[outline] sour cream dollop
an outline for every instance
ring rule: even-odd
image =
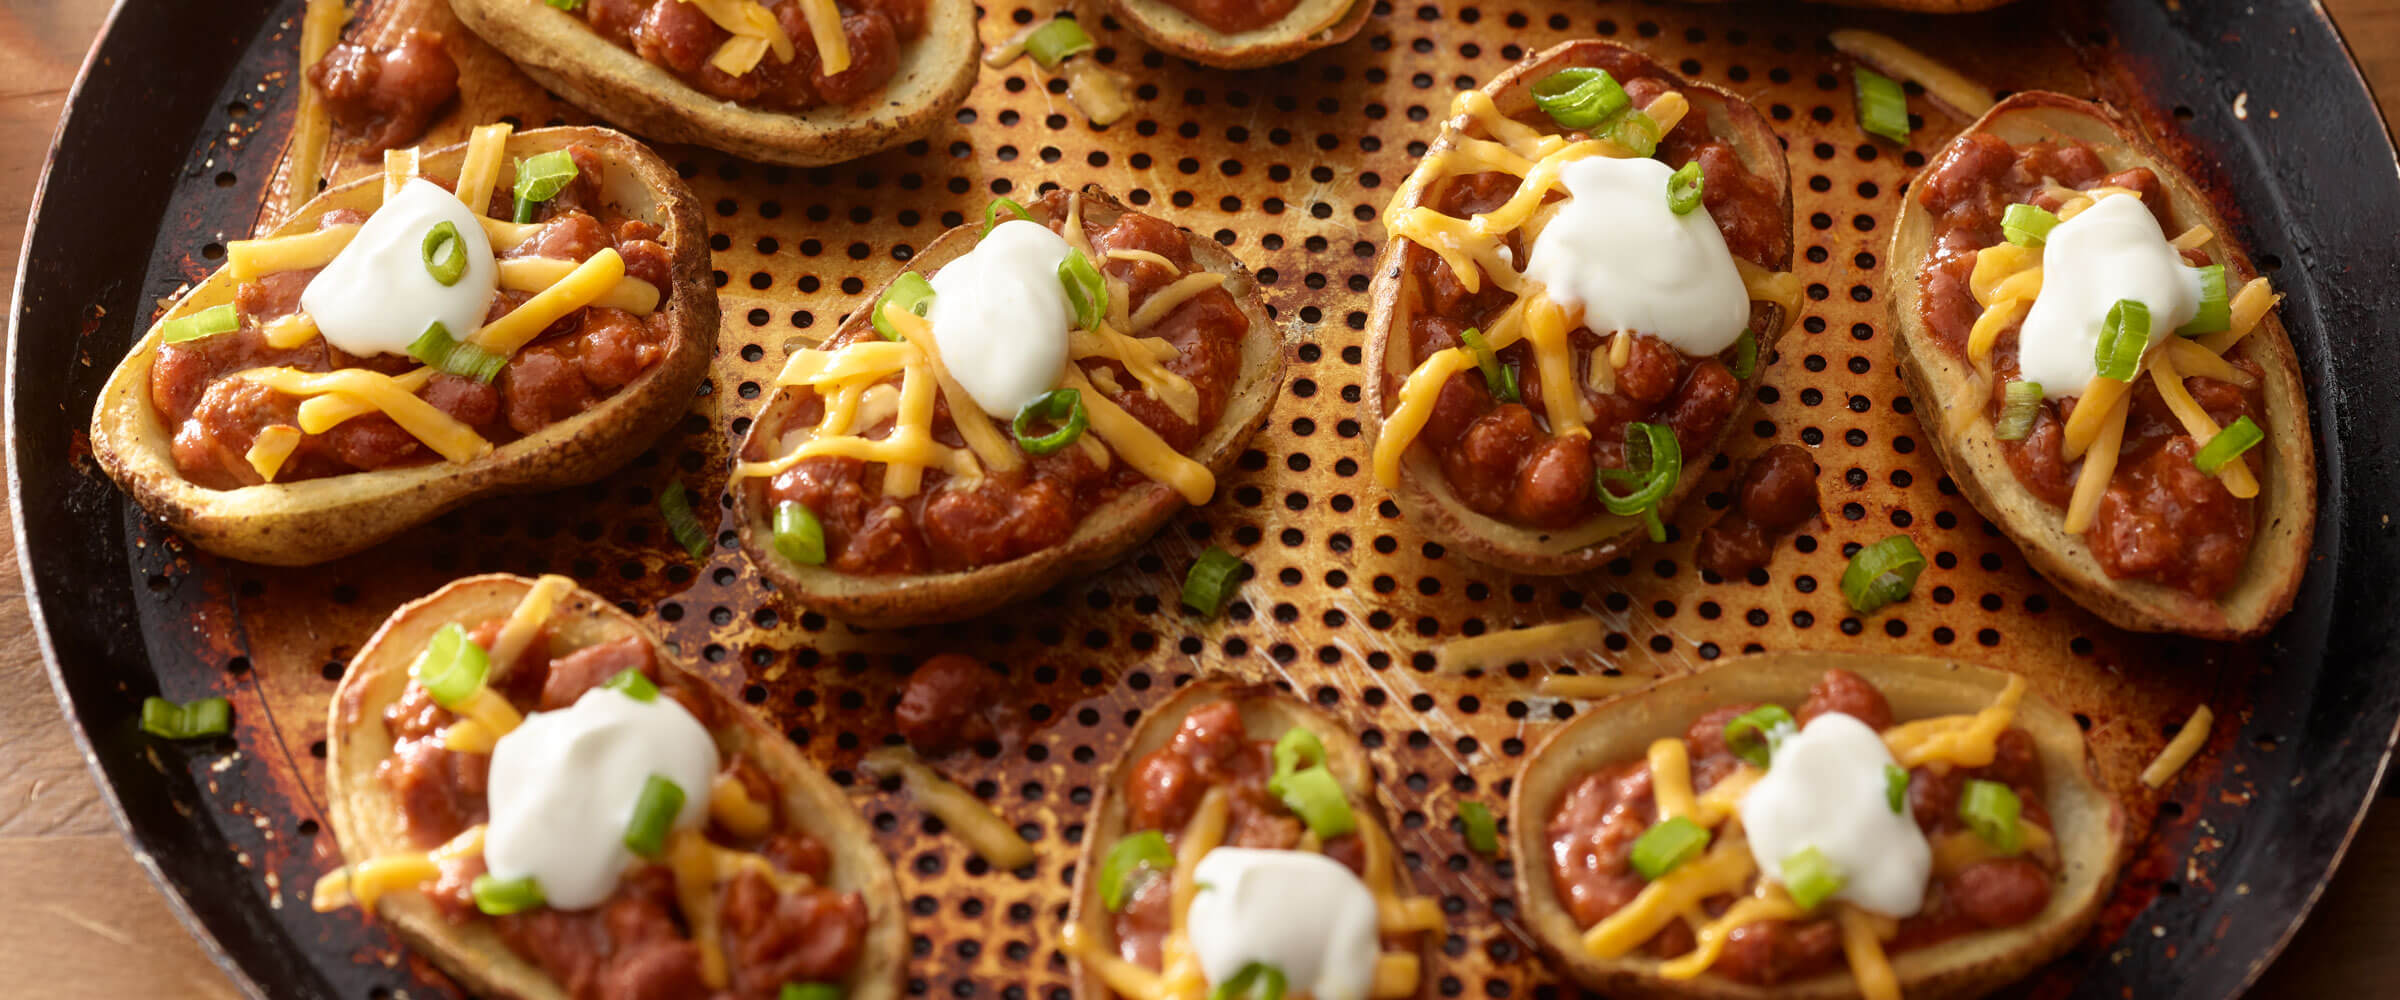
[[[1755,862],[1766,877],[1776,878],[1786,858],[1812,847],[1822,853],[1845,883],[1833,897],[1891,917],[1915,915],[1923,901],[1931,865],[1931,849],[1905,801],[1897,814],[1889,807],[1885,767],[1897,765],[1879,734],[1856,718],[1835,712],[1818,716],[1799,732],[1785,738],[1774,750],[1770,769],[1743,798],[1739,810]]]
[[[1200,887],[1187,912],[1187,934],[1210,984],[1221,984],[1255,961],[1283,971],[1289,992],[1306,992],[1317,1000],[1365,1000],[1371,990],[1380,948],[1376,899],[1354,872],[1331,858],[1315,852],[1220,847],[1201,857],[1193,876]]]
[[[678,701],[664,694],[643,702],[611,688],[594,687],[567,709],[529,714],[519,727],[499,739],[492,750],[487,797],[491,814],[484,846],[490,873],[501,880],[533,876],[551,907],[567,910],[590,908],[608,899],[635,855],[621,843],[646,780],[656,774],[680,786],[686,798],[674,826],[694,827],[705,818],[718,755],[710,734]]]
[[[1723,237],[1704,205],[1678,216],[1668,206],[1668,186],[1673,170],[1657,160],[1592,156],[1565,164],[1559,176],[1570,198],[1534,242],[1523,274],[1544,286],[1555,303],[1584,309],[1583,326],[1602,335],[1626,329],[1655,336],[1689,356],[1714,355],[1733,345],[1749,322],[1750,298]]]
[[[986,413],[1003,420],[1013,418],[1022,407],[1055,386],[1068,359],[1072,309],[1057,270],[1071,249],[1061,236],[1044,226],[1020,218],[997,225],[974,249],[941,268],[930,281],[936,295],[928,315],[946,369]]]
[[[476,216],[454,195],[428,180],[414,178],[370,216],[353,239],[303,290],[300,303],[329,344],[353,355],[402,354],[438,320],[454,339],[463,339],[481,326],[496,290],[497,270],[491,246]],[[468,265],[458,281],[445,287],[431,275],[425,262],[423,244],[427,235],[443,221],[453,224]]]
[[[2142,301],[2150,313],[2150,342],[2154,344],[2196,316],[2201,292],[2200,276],[2168,241],[2155,216],[2136,195],[2110,195],[2050,230],[2043,252],[2042,287],[2024,321],[2020,335],[2020,377],[2039,383],[2050,400],[2079,396],[2097,372],[2096,352],[2106,315],[2119,299]]]

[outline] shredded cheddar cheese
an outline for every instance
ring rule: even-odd
[[[245,460],[262,479],[271,483],[305,436],[298,427],[278,424],[262,428],[245,454]]]
[[[305,233],[248,240],[229,241],[226,245],[227,268],[235,282],[249,282],[275,272],[325,267],[344,249],[360,230],[360,224],[336,224]]]
[[[466,462],[491,451],[493,446],[471,428],[417,396],[391,376],[364,369],[344,369],[326,373],[306,372],[289,368],[263,368],[244,371],[237,376],[298,397],[334,393],[357,400],[390,416],[400,427],[452,462]],[[304,413],[300,430],[309,433],[321,433],[325,426],[312,426]]]
[[[1836,50],[1853,57],[1897,78],[1917,82],[1931,98],[1965,119],[1979,118],[1997,102],[1993,92],[1946,65],[1886,35],[1861,29],[1841,29],[1829,33],[1828,38]]]
[[[409,181],[419,176],[421,172],[421,155],[418,148],[413,146],[386,150],[384,160],[383,200],[387,202],[393,199]]]
[[[486,324],[468,338],[469,342],[502,357],[511,357],[553,323],[613,292],[625,278],[623,257],[613,248],[604,248],[574,267],[570,272],[506,314]]]
[[[983,859],[999,870],[1017,870],[1035,862],[1034,848],[975,795],[932,770],[905,746],[886,746],[869,752],[861,762],[861,769],[879,778],[898,777],[912,800],[929,813],[938,817]]]
[[[268,346],[278,349],[290,349],[299,347],[319,337],[320,331],[313,318],[301,311],[274,318],[261,326],[261,334]]]
[[[1846,904],[1836,906],[1836,919],[1840,927],[1845,958],[1858,985],[1862,1000],[1903,1000],[1898,979],[1882,946],[1882,941],[1896,935],[1897,923],[1889,918]]]
[[[291,161],[285,198],[286,212],[318,194],[323,177],[322,165],[331,137],[330,117],[322,91],[302,73],[300,95],[290,143]],[[345,0],[306,0],[302,16],[298,65],[304,68],[318,65],[336,43],[349,16]]]
[[[348,420],[379,411],[376,405],[362,397],[335,392],[308,398],[301,403],[297,415],[303,433],[319,434]],[[422,390],[437,370],[428,367],[422,367],[392,378],[393,385],[413,395]]]
[[[757,801],[742,781],[729,772],[719,774],[712,783],[709,816],[734,835],[745,838],[761,837],[771,830],[774,818],[774,805]]]
[[[457,181],[456,194],[467,209],[477,217],[488,214],[493,190],[505,157],[507,141],[514,128],[504,121],[476,127],[471,133]]]
[[[1605,623],[1595,618],[1580,618],[1522,629],[1491,632],[1450,641],[1435,651],[1437,663],[1443,672],[1460,673],[1480,669],[1489,669],[1600,648],[1608,632]]]
[[[579,265],[575,262],[556,258],[522,257],[497,260],[498,286],[504,290],[535,293],[546,291],[573,276]],[[640,316],[649,316],[662,301],[660,289],[641,279],[626,275],[588,304],[595,307],[614,308]]]
[[[387,854],[336,869],[319,878],[311,890],[311,909],[317,912],[330,912],[352,904],[372,913],[381,897],[391,892],[416,890],[440,877],[441,863],[482,854],[486,826],[478,824],[430,851]]]
[[[2163,787],[2175,777],[2204,746],[2214,723],[2213,711],[2206,705],[2198,706],[2176,736],[2142,772],[2141,779],[2146,786],[2155,789]]]

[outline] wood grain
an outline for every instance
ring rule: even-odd
[[[154,996],[236,997],[236,992],[201,952],[120,840],[52,698],[24,606],[11,538],[0,538],[0,688],[13,696],[0,700],[0,928],[0,984],[40,983],[38,996],[71,998]],[[2400,804],[2387,801],[2371,815],[2313,919],[2259,986],[2261,997],[2384,995],[2396,966],[2389,943],[2400,939]],[[0,132],[17,140],[0,146],[0,247],[20,244],[43,157],[77,67],[107,15],[110,0],[15,0],[0,9]],[[2400,95],[2400,0],[2324,0],[2372,84],[2383,94]],[[2400,96],[2385,104],[2386,126],[2400,132]],[[15,256],[0,264],[0,281],[13,288]]]

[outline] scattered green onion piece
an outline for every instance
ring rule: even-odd
[[[1520,402],[1520,397],[1514,371],[1503,363],[1478,329],[1470,328],[1460,334],[1461,342],[1473,356],[1487,384],[1487,388],[1497,401],[1504,403]]]
[[[2264,438],[2263,430],[2247,415],[2238,418],[2231,424],[2222,429],[2195,453],[2193,463],[2204,473],[2215,475],[2228,463],[2262,442]]]
[[[2190,337],[2226,331],[2232,326],[2228,288],[2224,265],[2212,265],[2197,269],[2203,290],[2197,310],[2192,320],[2177,330],[2180,335]]]
[[[986,236],[1000,222],[999,213],[1004,208],[1022,220],[1031,221],[1032,217],[1027,209],[1019,203],[1007,197],[996,197],[987,206],[985,223],[981,232]]]
[[[1322,742],[1314,732],[1304,727],[1296,726],[1286,730],[1273,747],[1274,776],[1279,777],[1288,776],[1303,768],[1323,764],[1327,758]]]
[[[659,689],[639,668],[627,667],[603,683],[602,687],[618,691],[637,701],[652,702],[659,696]]]
[[[468,268],[468,255],[458,230],[452,222],[445,220],[432,227],[421,241],[420,247],[423,264],[431,277],[445,287],[455,285]]]
[[[1823,853],[1813,846],[1785,858],[1781,867],[1781,881],[1790,898],[1804,910],[1812,910],[1840,891],[1844,885],[1844,880]]]
[[[1260,962],[1251,962],[1212,990],[1208,1000],[1283,1000],[1287,986],[1286,975],[1280,968]]]
[[[228,303],[202,310],[158,324],[162,342],[172,344],[234,331],[240,327],[236,306]]]
[[[1645,520],[1651,540],[1662,543],[1667,536],[1657,508],[1677,482],[1681,472],[1680,445],[1671,428],[1662,424],[1633,422],[1626,425],[1625,469],[1602,469],[1597,475],[1596,487],[1602,503],[1613,514],[1620,516],[1640,516]],[[1636,487],[1631,493],[1620,495],[1607,488],[1607,484],[1617,482],[1631,483]]]
[[[826,558],[825,538],[821,522],[807,506],[794,501],[786,501],[777,506],[773,524],[773,544],[776,551],[785,558],[803,565],[822,565]]]
[[[621,842],[639,857],[656,860],[663,854],[667,836],[683,808],[686,800],[686,793],[678,784],[660,775],[652,774],[646,779]]]
[[[1108,290],[1100,272],[1090,259],[1079,250],[1071,249],[1058,268],[1058,274],[1073,310],[1076,329],[1096,330],[1106,315],[1109,304]]]
[[[1846,567],[1840,587],[1851,606],[1858,612],[1868,613],[1907,597],[1925,565],[1925,559],[1911,539],[1904,535],[1895,535],[1858,550]]]
[[[705,558],[711,547],[710,530],[702,524],[692,507],[688,491],[682,481],[676,481],[660,494],[658,502],[659,508],[674,539],[695,559]]]
[[[1137,889],[1141,880],[1155,874],[1171,871],[1176,861],[1161,831],[1147,830],[1121,838],[1110,849],[1099,872],[1099,888],[1102,901],[1108,912],[1119,912]]]
[[[1289,775],[1269,780],[1269,791],[1280,799],[1321,841],[1352,832],[1356,829],[1355,817],[1339,783],[1328,768],[1322,764],[1298,770]]]
[[[2023,849],[2020,819],[2022,804],[2016,792],[2004,783],[1980,779],[1970,779],[1965,784],[1958,809],[1959,818],[1993,849],[2004,855],[2015,855]]]
[[[843,993],[838,985],[820,982],[796,983],[787,982],[778,991],[778,1000],[842,1000]]]
[[[1604,130],[1606,138],[1631,151],[1636,157],[1647,158],[1653,155],[1662,136],[1662,131],[1657,121],[1642,110],[1628,110]]]
[[[1677,816],[1655,824],[1641,834],[1634,842],[1629,855],[1633,867],[1644,879],[1655,881],[1683,865],[1700,857],[1711,841],[1710,832],[1688,817]]]
[[[1677,169],[1669,178],[1667,196],[1669,208],[1676,215],[1686,215],[1701,205],[1705,180],[1698,162],[1694,160]]]
[[[1744,761],[1762,769],[1770,767],[1773,746],[1795,723],[1793,716],[1780,705],[1765,704],[1726,722],[1723,733],[1728,750]]]
[[[1023,44],[1026,53],[1045,69],[1055,69],[1065,58],[1093,50],[1097,45],[1073,18],[1054,17],[1051,21],[1027,36]]]
[[[445,626],[434,634],[425,651],[412,666],[411,674],[441,708],[453,709],[462,704],[484,685],[490,664],[487,652],[470,638],[463,627],[454,623]]]
[[[1756,373],[1760,359],[1760,346],[1754,331],[1745,328],[1733,346],[1734,358],[1728,369],[1737,379],[1746,380]]]
[[[1472,851],[1488,857],[1497,855],[1499,851],[1497,822],[1488,808],[1479,802],[1467,801],[1459,804],[1458,815],[1462,825],[1466,842]]]
[[[1021,408],[1012,422],[1012,432],[1020,447],[1030,455],[1043,456],[1055,453],[1070,445],[1082,436],[1088,426],[1089,417],[1077,389],[1056,389],[1038,397]],[[1045,435],[1034,436],[1033,426],[1038,422],[1054,422],[1058,424],[1056,429]]]
[[[1895,815],[1906,815],[1906,804],[1911,779],[1908,771],[1896,765],[1885,765],[1887,804]]]
[[[1219,612],[1232,591],[1243,565],[1241,560],[1223,549],[1212,546],[1201,554],[1187,573],[1181,596],[1183,606],[1205,617],[1213,617]]]
[[[882,338],[888,341],[901,341],[900,333],[890,325],[884,314],[886,304],[893,304],[920,317],[927,316],[935,295],[928,279],[918,272],[909,271],[903,273],[889,285],[875,303],[870,316],[872,326]]]
[[[181,740],[224,735],[230,731],[230,706],[224,698],[212,697],[181,703],[158,697],[147,697],[143,702],[139,728],[152,735],[167,739]]]
[[[1872,134],[1905,144],[1911,131],[1905,91],[1899,82],[1864,67],[1857,67],[1853,73],[1858,105],[1858,117],[1862,129]]]
[[[2044,389],[2039,383],[2021,380],[2011,380],[2004,388],[2003,410],[1994,430],[1995,439],[2012,441],[2027,438],[2036,419],[2045,396]]]
[[[2007,242],[2023,247],[2038,247],[2045,244],[2048,233],[2062,221],[2055,214],[2031,204],[2016,203],[2007,206],[2002,219],[2002,231]]]
[[[406,353],[420,362],[443,372],[485,383],[491,382],[506,365],[508,359],[471,343],[454,340],[443,324],[438,320],[431,323],[423,334],[409,346]]]
[[[1552,73],[1536,83],[1532,89],[1536,106],[1564,128],[1588,129],[1627,110],[1632,102],[1622,86],[1603,70],[1587,67],[1573,67]]]
[[[543,905],[545,898],[537,882],[530,876],[505,881],[487,873],[475,877],[471,884],[471,895],[478,910],[486,915],[499,916],[513,914]]]
[[[584,0],[543,0],[551,7],[564,11],[572,11],[580,7]]]
[[[578,176],[578,169],[567,150],[554,150],[518,161],[514,191],[514,222],[521,224],[534,222],[540,204],[553,198]]]
[[[2139,370],[2141,359],[2148,346],[2150,334],[2150,314],[2147,305],[2134,299],[2120,299],[2110,308],[2104,320],[2095,352],[2096,367],[2100,376],[2124,382],[2131,382]]]

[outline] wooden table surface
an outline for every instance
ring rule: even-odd
[[[14,995],[81,998],[238,996],[185,932],[121,841],[53,699],[26,614],[12,538],[0,531],[0,689],[10,696],[0,700],[0,929],[0,979]],[[2353,997],[2391,995],[2391,976],[2400,966],[2389,950],[2400,938],[2400,801],[2387,800],[2375,809],[2321,905],[2257,993],[2266,997]],[[16,255],[45,153],[74,74],[105,18],[110,0],[10,0],[0,12],[0,132],[13,140],[0,145],[0,247],[12,248],[0,266],[0,287],[14,287]],[[2400,0],[2324,0],[2381,94],[2400,95]],[[2386,122],[2400,132],[2400,96],[2390,97]]]

